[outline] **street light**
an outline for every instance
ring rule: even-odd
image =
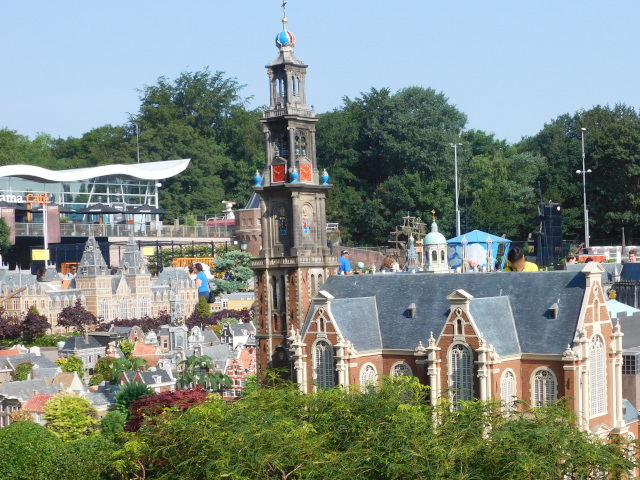
[[[158,189],[163,186],[162,185],[160,182],[156,182],[158,183],[155,183],[155,198],[156,208],[159,208],[159,200]],[[158,228],[159,216],[159,214],[156,214],[156,228]]]
[[[246,251],[248,246],[247,242],[243,239],[240,243],[240,247],[241,251]]]
[[[592,173],[592,169],[586,169],[585,164],[585,158],[584,135],[586,130],[585,126],[581,128],[582,146],[582,170],[576,170],[576,174],[582,174],[583,182],[583,201],[584,217],[585,239],[585,248],[589,248],[589,225],[587,205],[586,194],[586,173]]]
[[[454,148],[454,164],[455,186],[455,205],[456,227],[456,236],[461,236],[460,221],[460,216],[458,199],[459,195],[458,188],[458,183],[457,160],[457,147],[463,145],[460,143],[449,143],[449,147],[450,146]]]

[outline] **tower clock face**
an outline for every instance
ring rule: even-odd
[[[312,180],[312,169],[311,164],[301,163],[300,166],[300,181],[307,182],[311,182]]]
[[[273,165],[272,168],[272,183],[274,183],[285,182],[286,178],[286,166],[283,164],[279,165]]]

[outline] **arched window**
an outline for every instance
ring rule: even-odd
[[[141,317],[145,317],[148,316],[148,300],[145,298],[144,297],[141,301]],[[188,298],[190,298],[190,296],[188,293]]]
[[[461,318],[457,318],[456,321],[455,326],[456,324],[455,330],[456,328],[455,335],[462,335],[464,334],[464,330],[463,321]]]
[[[136,317],[136,308],[134,304],[131,308],[131,318],[135,319]]]
[[[455,344],[450,351],[450,368],[449,366],[450,385],[452,396],[455,402],[462,401],[468,401],[473,399],[473,373],[472,366],[473,364],[472,353],[469,347],[459,344]]]
[[[516,392],[516,381],[515,376],[512,370],[508,370],[503,373],[501,381],[501,400],[503,405],[505,409],[509,411],[513,410],[515,406]]]
[[[606,412],[605,357],[605,349],[603,339],[598,335],[594,335],[591,340],[589,358],[590,368],[590,416],[595,416],[600,415]]]
[[[277,287],[276,280],[275,276],[272,276],[271,280],[272,300],[272,308],[277,309],[278,307],[278,302]]]
[[[410,376],[412,375],[412,371],[409,365],[403,362],[399,362],[394,365],[393,366],[391,370],[391,375],[389,376]]]
[[[433,262],[437,262],[437,251],[435,250],[434,249],[431,253],[431,257]]]
[[[594,311],[594,323],[598,323],[600,320],[600,306],[598,301],[597,299],[594,303],[593,309]]]
[[[318,275],[318,277],[317,286],[318,290],[322,287],[323,283],[323,277],[322,275]]]
[[[311,274],[310,278],[311,288],[311,295],[314,296],[317,292],[317,288],[315,279],[315,275]]]
[[[369,393],[374,391],[377,383],[377,372],[375,366],[370,363],[366,363],[362,368],[360,374],[360,379],[361,391],[364,393]]]
[[[331,388],[334,386],[333,351],[332,345],[325,341],[321,340],[316,343],[313,353],[314,358],[313,359],[315,378],[315,382],[318,388],[325,389]]]
[[[300,156],[300,138],[299,136],[295,136],[295,154],[296,156]]]
[[[444,262],[446,261],[445,252],[444,250],[441,250],[441,261]]]
[[[126,319],[128,318],[127,314],[128,308],[128,304],[127,300],[123,298],[120,303],[119,315],[119,319]]]
[[[555,376],[552,371],[545,369],[537,369],[533,375],[533,394],[532,403],[534,407],[544,406],[544,404],[553,402],[556,400],[557,392],[557,385]]]
[[[109,321],[111,320],[109,316],[109,304],[108,300],[104,299],[103,299],[101,303],[101,315],[104,321]]]

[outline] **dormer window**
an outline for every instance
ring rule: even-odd
[[[557,319],[558,315],[559,307],[557,303],[555,303],[549,308],[548,313],[549,320],[550,319]]]
[[[408,308],[407,311],[407,317],[410,318],[415,318],[417,309],[417,307],[415,303],[411,303]]]

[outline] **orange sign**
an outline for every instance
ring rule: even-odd
[[[31,203],[48,204],[50,200],[50,197],[45,193],[40,193],[39,196],[31,193],[26,194],[26,199],[27,203]]]

